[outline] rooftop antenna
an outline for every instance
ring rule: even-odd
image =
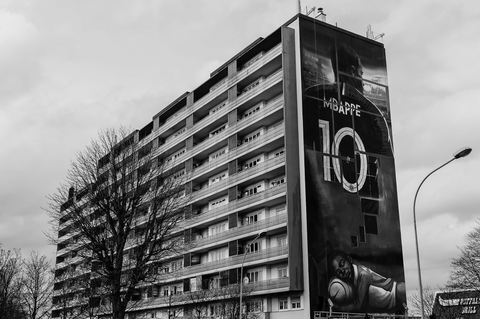
[[[326,14],[323,13],[323,8],[318,8],[317,15],[314,17],[317,18],[321,21],[324,22],[326,22]]]
[[[315,7],[316,6],[312,7],[309,11],[307,6],[306,8],[306,15],[308,16],[317,8]]]
[[[370,39],[377,40],[381,38],[381,39],[383,43],[383,38],[385,35],[385,33],[382,33],[375,36],[371,28],[371,25],[369,25],[367,26],[366,37]]]

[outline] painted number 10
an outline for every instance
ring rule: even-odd
[[[334,156],[324,156],[324,179],[328,181],[332,181],[331,172],[331,166],[332,164],[337,179],[342,181],[343,188],[351,193],[355,193],[363,187],[367,177],[367,156],[364,154],[365,150],[364,144],[360,136],[351,127],[344,127],[337,131],[331,143],[330,134],[330,122],[323,120],[319,120],[319,125],[323,138],[323,153],[332,155]],[[351,183],[343,176],[341,168],[341,161],[339,157],[339,151],[340,145],[344,137],[349,136],[354,139],[355,147],[355,153],[359,155],[360,159],[358,176],[356,182]]]

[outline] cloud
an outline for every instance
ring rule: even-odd
[[[38,56],[42,54],[40,44],[39,46],[38,32],[34,25],[21,15],[0,10],[0,48],[0,75],[0,101],[3,106],[7,101],[20,96],[32,89],[40,78],[40,68]],[[4,110],[4,107],[0,107]]]
[[[10,247],[51,251],[41,231],[48,230],[47,216],[40,208],[47,206],[45,195],[52,193],[64,177],[71,159],[103,128],[124,125],[139,129],[148,123],[155,114],[186,91],[191,91],[205,81],[210,73],[259,37],[265,37],[297,13],[297,2],[284,0],[222,2],[209,0],[165,1],[148,0],[135,2],[125,0],[96,2],[64,0],[16,1],[0,3],[0,135],[3,141],[0,156],[0,241]],[[409,2],[372,0],[366,9],[364,2],[327,0],[321,3],[330,23],[363,36],[369,23],[376,34],[385,33],[390,99],[392,114],[403,247],[408,288],[412,291],[417,286],[412,207],[414,193],[422,179],[431,171],[449,159],[454,151],[465,144],[475,149],[469,157],[450,164],[429,178],[422,187],[418,203],[418,222],[425,282],[433,287],[443,284],[448,276],[449,262],[478,214],[478,171],[476,167],[480,150],[477,121],[480,117],[480,110],[477,106],[480,68],[476,62],[480,46],[475,34],[480,27],[480,17],[473,1],[439,4],[434,0],[417,1],[414,9]],[[304,0],[301,8],[319,6],[319,2]]]

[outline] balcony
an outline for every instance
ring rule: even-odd
[[[140,310],[153,309],[163,307],[181,305],[192,302],[198,292],[186,292],[170,295],[172,296],[165,296],[149,298],[136,303],[134,307],[135,310]],[[289,287],[289,278],[287,277],[270,279],[253,283],[245,284],[244,286],[250,293],[259,294],[273,290],[277,290],[281,289],[286,291]],[[212,297],[211,301],[216,300]],[[222,287],[217,289],[221,291]],[[218,294],[211,294],[214,296]],[[217,297],[220,299],[223,297]]]
[[[231,187],[236,184],[242,180],[248,179],[256,175],[264,173],[281,166],[285,164],[285,157],[286,156],[282,155],[258,164],[254,167],[247,170],[241,171],[235,174],[231,175],[227,178],[216,183],[203,188],[197,191],[192,193],[190,199],[192,202],[197,201],[203,197],[227,188]]]
[[[57,251],[56,256],[57,257],[58,257],[67,253],[73,250],[76,250],[85,244],[82,242],[77,242],[73,244],[66,247],[62,249]],[[72,235],[73,237],[73,234]]]
[[[57,263],[55,268],[56,270],[59,269],[63,268],[69,265],[72,265],[80,263],[85,258],[78,256],[77,257],[71,258],[66,258],[66,260],[60,263]]]
[[[256,204],[264,203],[269,200],[283,196],[285,196],[286,190],[286,185],[281,185],[276,187],[267,189],[254,195],[249,196],[238,199],[218,208],[213,209],[201,214],[197,215],[190,219],[185,222],[185,226],[191,227],[195,224],[201,224],[210,220],[214,220],[227,215],[234,212],[244,209]]]
[[[221,271],[230,269],[234,267],[238,267],[241,265],[243,258],[243,254],[233,256],[217,261],[194,265],[187,267],[173,273],[174,276],[179,277],[190,277],[199,275],[213,271]],[[268,260],[274,260],[286,258],[288,257],[288,245],[283,246],[278,246],[265,249],[252,253],[247,254],[245,257],[245,265],[253,262],[267,259]]]
[[[67,304],[67,308],[71,308],[78,307],[82,305],[87,305],[89,301],[89,298],[87,297],[83,297],[79,298],[74,298],[66,302]],[[65,307],[65,305],[61,303],[57,304],[59,305],[53,305],[52,311],[53,310],[63,310]]]
[[[289,288],[289,284],[290,280],[289,277],[281,277],[283,278],[278,278],[261,281],[255,282],[251,282],[247,284],[243,285],[247,291],[251,291],[255,293],[261,292],[263,291],[267,291],[270,293],[274,290]]]
[[[141,141],[140,145],[146,144],[156,138],[176,124],[180,120],[184,119],[191,114],[203,107],[210,102],[222,92],[226,91],[227,89],[261,68],[282,53],[281,43],[267,52],[257,61],[248,67],[242,70],[226,80],[221,81],[213,87],[213,90],[199,100],[195,102],[191,108],[184,107],[167,120],[160,128],[152,133]],[[233,108],[237,107],[237,103]]]
[[[211,161],[197,167],[193,171],[191,177],[192,179],[196,178],[201,175],[206,173],[214,168],[218,167],[218,166],[229,162],[236,158],[249,152],[265,144],[267,144],[279,138],[283,137],[284,133],[284,126],[280,126],[262,135],[257,139],[249,143],[245,143],[238,147],[231,150],[223,156],[222,156],[215,160]],[[193,151],[198,151],[192,155],[194,155],[200,151],[194,148]]]
[[[241,70],[228,79],[228,88],[235,84],[244,79],[248,76],[252,74],[270,62],[276,57],[282,53],[282,46],[283,45],[279,44],[268,51],[259,59],[247,67]]]
[[[275,226],[285,226],[287,221],[287,213],[283,213],[253,223],[244,225],[230,229],[224,232],[193,241],[194,247],[203,247],[225,241],[229,240],[233,240],[237,237],[243,236],[249,233],[256,232],[256,233],[267,230],[270,228],[278,228]]]
[[[200,152],[224,140],[229,136],[233,134],[253,121],[253,116],[250,121],[239,121],[240,125],[232,125],[220,134],[214,135],[216,136],[204,140],[182,155],[174,163],[166,165],[166,168],[176,165],[181,162],[182,162]],[[283,73],[281,69],[270,75],[264,82],[263,82],[255,88],[233,100],[226,109],[227,110],[233,109],[267,89],[278,83],[282,80]],[[185,136],[190,135],[196,130],[200,129],[200,126],[194,124],[193,129],[186,131],[187,135],[181,135],[171,140],[165,145],[163,145],[154,151],[152,156],[155,157],[163,153],[176,143],[180,142],[180,139],[184,139]],[[280,105],[283,105],[283,101],[275,99],[274,103],[272,103],[272,107],[280,108]],[[219,114],[214,116],[222,116],[223,112],[219,112]],[[269,110],[273,110],[270,107]],[[261,118],[260,116],[255,118]]]

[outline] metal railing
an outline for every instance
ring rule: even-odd
[[[197,200],[205,196],[223,189],[226,189],[234,185],[243,179],[252,177],[258,174],[262,173],[267,172],[272,169],[285,164],[285,157],[286,156],[282,155],[257,164],[256,166],[239,172],[235,174],[229,176],[223,180],[222,180],[192,193],[190,199],[192,202]]]
[[[243,225],[233,228],[221,233],[209,236],[204,237],[200,239],[195,240],[191,241],[194,246],[201,246],[203,247],[211,244],[220,242],[227,239],[231,240],[235,237],[244,235],[253,232],[285,224],[287,221],[287,216],[286,212],[281,214],[277,215],[257,221],[258,222]]]
[[[276,57],[281,54],[281,43],[267,52],[257,61],[245,69],[244,69],[225,80],[222,80],[218,83],[214,85],[214,89],[197,101],[189,108],[183,108],[175,113],[173,117],[169,117],[158,129],[150,134],[141,141],[141,145],[146,144],[159,136],[160,134],[165,132],[181,120],[183,120],[189,115],[201,108],[218,96],[220,93],[225,91],[232,86],[256,71],[268,63]],[[174,119],[178,119],[178,121],[173,121]]]
[[[185,224],[188,224],[188,227],[192,227],[192,224],[200,224],[211,219],[217,219],[222,216],[226,215],[248,207],[253,204],[266,202],[265,201],[285,195],[286,189],[286,185],[280,185],[276,187],[269,188],[264,191],[250,196],[244,197],[228,203],[228,204],[193,216],[193,218],[187,220]]]

